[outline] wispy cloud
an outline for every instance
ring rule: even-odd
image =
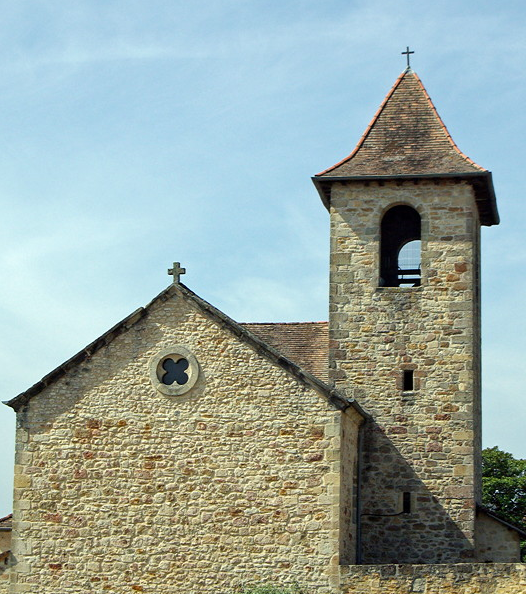
[[[4,2],[0,34],[0,133],[4,146],[0,162],[0,323],[5,346],[0,352],[4,393],[9,397],[68,356],[153,295],[166,280],[165,269],[173,259],[186,260],[189,284],[235,319],[253,321],[327,319],[327,215],[307,177],[349,153],[404,63],[400,53],[408,44],[415,48],[414,64],[461,148],[507,179],[505,199],[515,207],[504,210],[502,234],[492,228],[486,231],[484,309],[486,385],[492,404],[505,392],[507,409],[522,410],[522,340],[525,332],[520,297],[524,289],[524,181],[522,177],[526,46],[526,5],[522,2],[495,3],[484,0],[427,2],[375,0],[286,0],[276,3],[238,0],[67,0]],[[520,413],[501,425],[490,421],[495,440],[513,441],[514,454],[526,456]]]

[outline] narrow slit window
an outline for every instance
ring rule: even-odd
[[[411,493],[409,492],[403,492],[402,497],[402,513],[408,514],[411,513]]]
[[[403,390],[406,391],[410,391],[414,390],[414,377],[413,370],[404,370],[403,373]]]

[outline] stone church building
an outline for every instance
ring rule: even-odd
[[[0,592],[41,594],[128,593],[227,593],[254,583],[297,584],[307,593],[525,593],[526,567],[519,563],[519,541],[525,534],[481,508],[480,227],[499,223],[491,174],[458,150],[416,74],[409,68],[400,75],[350,156],[312,178],[331,219],[329,323],[239,324],[181,284],[179,263],[172,268],[173,284],[8,404],[17,412],[16,462],[10,562]]]

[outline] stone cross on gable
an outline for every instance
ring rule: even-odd
[[[173,282],[175,283],[179,283],[180,281],[180,277],[181,275],[186,273],[186,269],[180,267],[180,262],[174,262],[172,268],[168,269],[168,274],[173,276]]]

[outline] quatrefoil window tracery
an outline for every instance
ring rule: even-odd
[[[173,385],[175,382],[180,385],[184,385],[188,382],[189,378],[186,372],[189,366],[188,360],[184,358],[180,358],[176,362],[173,358],[169,357],[162,362],[162,367],[165,372],[162,378],[162,383],[166,385]]]
[[[180,396],[191,390],[197,381],[199,374],[199,365],[196,358],[189,349],[181,345],[173,345],[175,346],[165,348],[152,357],[149,364],[151,381],[156,390],[168,396]]]

